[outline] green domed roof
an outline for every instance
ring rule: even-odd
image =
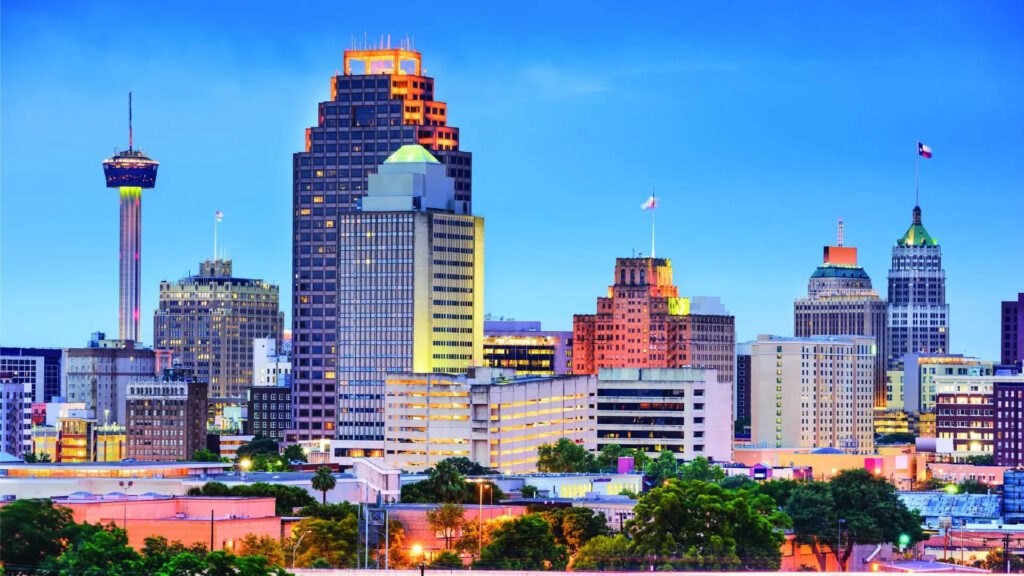
[[[422,146],[417,144],[411,144],[402,146],[385,160],[385,163],[428,163],[439,164],[439,161],[426,149]]]
[[[897,239],[897,245],[902,246],[933,246],[938,244],[937,240],[933,239],[924,227],[922,223],[921,212],[920,208],[915,206],[912,216],[912,223],[905,234],[901,238]]]
[[[817,268],[810,278],[850,278],[870,280],[868,275],[863,268],[851,266],[824,265]]]

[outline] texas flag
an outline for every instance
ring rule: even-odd
[[[918,151],[919,155],[928,158],[932,158],[932,151],[930,147],[918,141]]]
[[[657,206],[657,202],[655,196],[652,195],[646,202],[642,204],[641,209],[644,210],[654,210]]]

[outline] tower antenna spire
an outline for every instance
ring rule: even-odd
[[[844,241],[844,228],[843,219],[839,217],[838,222],[838,246],[842,248]]]
[[[133,137],[132,114],[132,92],[129,92],[129,103],[128,107],[129,125],[129,151],[133,151]]]

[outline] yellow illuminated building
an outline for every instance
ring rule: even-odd
[[[126,430],[123,425],[116,425],[97,426],[95,430],[95,449],[94,453],[96,462],[118,462],[127,457],[126,446]]]
[[[595,376],[517,377],[514,371],[489,368],[472,368],[467,376],[431,374],[403,374],[390,376],[385,383],[385,430],[384,457],[388,465],[411,471],[423,470],[448,457],[466,457],[486,467],[494,468],[503,473],[535,472],[537,468],[537,448],[543,444],[551,444],[564,437],[594,451],[596,439],[595,400],[597,381]]]

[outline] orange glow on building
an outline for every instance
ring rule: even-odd
[[[689,299],[679,297],[677,287],[672,284],[671,260],[660,258],[618,258],[615,269],[615,284],[608,288],[608,297],[598,297],[596,315],[574,315],[574,374],[595,374],[599,368],[627,367],[632,368],[672,368],[690,366],[718,369],[720,381],[733,381],[735,336],[733,318],[724,314],[720,315],[691,314]],[[710,348],[697,356],[695,346]]]

